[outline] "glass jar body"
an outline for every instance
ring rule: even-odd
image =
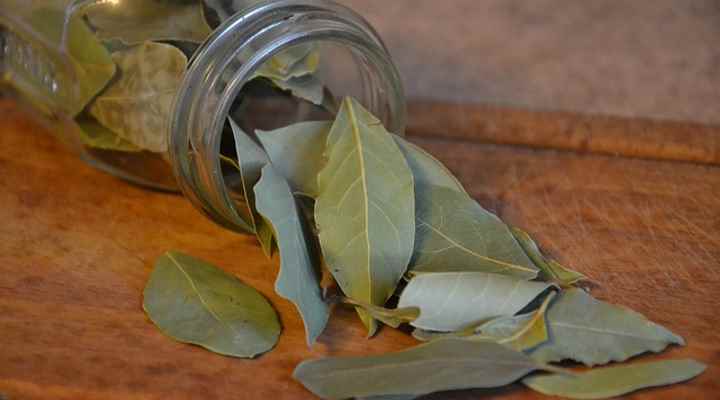
[[[396,70],[380,38],[361,17],[344,7],[327,0],[234,1],[212,0],[51,0],[28,6],[17,0],[0,0],[0,52],[1,79],[56,126],[62,126],[61,137],[83,158],[95,166],[127,180],[153,188],[169,190],[181,189],[196,206],[217,222],[236,230],[248,230],[238,219],[229,169],[223,163],[232,162],[234,145],[227,121],[230,116],[249,133],[257,129],[269,130],[305,120],[332,119],[335,101],[347,95],[357,98],[395,133],[403,134],[405,113],[402,87]]]

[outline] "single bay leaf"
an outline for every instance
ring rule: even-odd
[[[420,313],[419,308],[415,307],[400,308],[390,309],[382,307],[351,299],[346,297],[341,297],[340,302],[358,307],[362,309],[373,318],[382,322],[386,325],[397,328],[404,323],[410,323],[419,317]]]
[[[304,361],[295,370],[293,376],[312,392],[324,399],[345,399],[355,397],[364,397],[400,395],[407,396],[413,395],[417,396],[446,390],[499,387],[513,382],[534,370],[551,368],[534,361],[522,353],[491,342],[475,342],[453,339],[444,339],[427,343],[402,351],[374,356],[356,357],[334,357],[316,360]]]
[[[412,253],[415,229],[413,180],[411,172],[392,136],[385,130],[380,121],[361,106],[356,100],[346,97],[327,137],[326,153],[328,161],[318,176],[319,195],[316,202],[315,212],[322,252],[331,272],[341,288],[348,297],[375,305],[382,306],[391,295],[405,272]],[[376,331],[376,322],[366,313],[360,310],[359,314],[371,335]]]
[[[153,152],[167,152],[168,140],[165,127],[170,115],[173,101],[182,81],[187,64],[187,59],[183,53],[172,45],[150,42],[146,42],[140,45],[116,52],[112,56],[119,68],[120,75],[90,106],[90,113],[103,125],[138,147]]]
[[[418,146],[399,136],[393,135],[394,138],[404,155],[412,171],[416,186],[422,186],[426,187],[431,186],[442,187],[454,190],[461,193],[466,193],[465,189],[453,174],[438,160]]]
[[[416,183],[416,232],[413,256],[410,269],[415,272],[439,272],[472,271],[499,273],[532,280],[537,274],[537,268],[514,239],[509,229],[499,218],[485,210],[464,192],[442,186],[426,185],[421,181]]]
[[[79,127],[80,137],[83,144],[92,148],[117,151],[130,152],[137,152],[142,150],[100,124],[94,119],[87,117],[82,117],[76,120]]]
[[[295,124],[272,131],[258,131],[257,136],[267,153],[277,172],[287,179],[295,193],[299,193],[312,198],[316,198],[318,194],[317,177],[325,162],[323,154],[328,133],[332,125],[330,121],[309,121]]]
[[[426,273],[418,274],[412,278],[401,294],[398,307],[419,307],[422,315],[410,324],[421,329],[445,332],[450,332],[463,329],[470,325],[497,317],[516,314],[542,293],[553,286],[543,282],[533,282],[497,274],[477,272],[449,272],[445,273]]]
[[[150,319],[167,335],[179,341],[198,345],[220,354],[238,357],[253,357],[274,348],[281,330],[276,312],[271,305],[260,293],[212,265],[184,254],[172,251],[159,258],[144,290],[143,307]]]
[[[48,57],[58,57],[50,61],[56,65],[61,65],[66,61],[60,58],[67,57],[70,65],[69,71],[63,68],[57,70],[54,77],[59,93],[68,93],[68,95],[58,100],[70,116],[74,116],[80,113],[87,105],[108,83],[115,76],[116,66],[107,50],[90,30],[82,19],[77,17],[69,19],[66,48],[62,48],[63,27],[65,26],[65,17],[64,8],[58,5],[57,7],[37,8],[28,15],[27,21],[31,28],[48,47],[58,49],[59,53],[48,53]]]
[[[398,136],[394,136],[412,171],[416,190],[416,236],[414,253],[410,268],[415,271],[441,272],[454,271],[478,271],[502,273],[531,279],[537,275],[537,269],[527,257],[521,247],[517,244],[507,226],[494,215],[486,211],[470,197],[459,182],[443,164],[419,147]]]
[[[511,228],[513,235],[528,256],[539,269],[541,279],[556,283],[562,287],[568,288],[581,281],[587,280],[586,276],[578,272],[566,268],[555,261],[546,258],[541,252],[537,245],[528,233],[518,228]]]
[[[247,209],[238,209],[239,215],[242,219],[244,223],[248,224],[256,235],[261,246],[265,254],[269,257],[272,253],[272,242],[273,234],[272,230],[258,213],[256,206],[255,194],[252,189],[260,179],[262,168],[270,162],[264,150],[242,130],[232,118],[228,118],[233,134],[241,179],[242,189],[244,196]]]
[[[148,41],[174,40],[201,43],[210,35],[211,30],[204,17],[201,1],[191,1],[187,2],[156,0],[122,0],[122,4],[118,5],[108,1],[88,8],[86,13],[90,25],[96,29],[97,36],[103,40],[118,39],[129,45],[139,44]]]
[[[469,340],[492,340],[518,351],[526,351],[534,348],[548,340],[549,336],[545,318],[548,307],[550,303],[556,296],[555,291],[548,294],[539,308],[533,312],[514,316],[506,316],[493,319],[478,327],[479,334],[477,335],[468,337]]]
[[[551,362],[569,359],[577,361],[589,366],[604,364],[613,361],[622,362],[633,356],[650,351],[659,352],[671,344],[685,345],[684,340],[667,329],[648,320],[640,314],[629,309],[605,303],[595,299],[581,289],[570,289],[562,292],[547,312],[547,320],[550,336],[550,340],[536,348],[531,354],[533,358],[545,362]]]
[[[699,375],[706,369],[705,365],[693,360],[667,360],[663,361],[616,366],[593,369],[575,376],[555,375],[538,375],[525,378],[522,382],[527,386],[543,394],[574,399],[604,399],[617,397],[640,389],[673,384],[689,380]]]
[[[266,165],[262,170],[262,177],[255,187],[255,193],[258,211],[271,222],[277,237],[281,261],[281,268],[275,284],[275,289],[278,294],[294,303],[301,315],[304,321],[308,345],[312,345],[325,328],[329,317],[329,307],[323,300],[319,282],[319,275],[317,270],[318,262],[312,259],[308,244],[308,238],[294,197],[287,181],[275,171],[272,165]]]

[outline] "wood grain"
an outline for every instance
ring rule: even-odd
[[[363,327],[348,309],[336,309],[327,331],[313,349],[306,348],[302,323],[292,305],[272,292],[278,262],[266,260],[253,238],[230,233],[212,224],[181,197],[139,189],[85,165],[13,103],[0,100],[0,220],[0,392],[9,399],[226,399],[231,398],[310,399],[314,397],[291,378],[292,369],[303,359],[328,355],[373,354],[402,349],[416,343],[404,332],[384,328],[375,339],[365,340]],[[720,391],[720,334],[716,329],[720,275],[718,271],[720,218],[720,169],[712,166],[513,147],[434,138],[416,140],[454,170],[473,196],[511,223],[529,230],[554,257],[594,278],[601,285],[593,294],[633,308],[687,338],[688,347],[672,349],[657,358],[695,358],[711,366],[702,376],[686,384],[637,392],[630,399],[708,399]],[[141,309],[141,294],[155,258],[169,249],[178,249],[214,263],[262,291],[278,309],[285,329],[276,349],[254,361],[223,357],[164,337],[147,319]],[[431,399],[538,399],[543,397],[517,385],[493,391],[466,391],[432,395]]]

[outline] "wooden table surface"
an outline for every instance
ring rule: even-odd
[[[0,100],[0,353],[0,399],[310,399],[314,397],[290,377],[300,360],[327,355],[373,354],[402,349],[415,344],[415,340],[398,330],[384,329],[374,338],[366,341],[363,328],[349,309],[336,310],[327,329],[313,349],[306,348],[302,324],[292,305],[272,292],[278,262],[265,260],[253,238],[230,233],[212,224],[180,196],[142,190],[87,166],[59,143],[51,134],[9,100]],[[693,357],[709,365],[705,374],[686,384],[642,391],[627,397],[634,399],[699,399],[720,397],[720,336],[717,313],[720,308],[720,134],[716,128],[684,124],[436,104],[416,104],[411,107],[411,137],[447,164],[480,202],[508,222],[529,230],[554,257],[598,281],[594,295],[635,309],[688,339],[687,347],[673,348],[659,356],[642,356],[639,360]],[[285,329],[275,350],[255,360],[242,360],[221,356],[165,338],[147,319],[141,308],[141,294],[155,259],[168,249],[177,249],[214,263],[262,291],[278,309]],[[532,399],[544,397],[517,385],[508,388],[436,394],[429,399]],[[455,121],[451,129],[443,129],[443,121]]]

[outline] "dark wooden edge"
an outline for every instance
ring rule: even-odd
[[[408,107],[409,120],[407,132],[409,136],[442,138],[563,150],[590,153],[607,154],[638,158],[681,161],[716,165],[720,165],[720,126],[708,126],[694,123],[581,114],[570,112],[523,110],[515,108],[485,105],[457,104],[428,101],[410,101]]]

